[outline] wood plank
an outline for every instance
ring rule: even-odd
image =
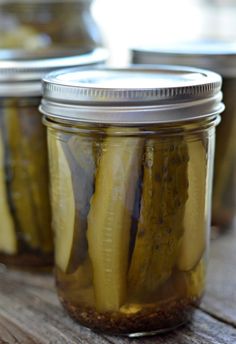
[[[137,344],[152,344],[156,343],[161,344],[236,344],[236,329],[219,321],[214,319],[210,316],[202,312],[197,310],[192,323],[178,329],[168,334],[151,337],[139,340],[135,340],[123,339],[109,337],[111,343],[118,344],[130,344],[128,343]]]
[[[208,271],[207,290],[201,306],[201,309],[207,312],[217,318],[227,322],[236,327],[236,228],[233,230],[213,241],[211,247],[209,266]]]
[[[4,268],[0,268],[0,344],[6,344],[54,344],[106,344],[110,343],[119,344],[157,343],[162,344],[194,344],[199,343],[208,344],[236,344],[236,316],[235,312],[236,298],[236,277],[235,273],[236,259],[235,249],[236,243],[236,233],[235,231],[215,240],[212,244],[207,291],[200,310],[196,311],[193,323],[179,329],[169,334],[141,340],[98,335],[74,322],[69,317],[60,305],[56,295],[52,276],[45,274],[32,274],[24,272],[8,271]]]
[[[13,272],[2,272],[0,276],[1,281],[0,286],[0,323],[3,328],[6,319],[11,325],[11,333],[14,333],[19,327],[26,337],[32,338],[32,343],[43,344],[53,343],[60,344],[64,344],[109,343],[104,337],[93,334],[93,332],[83,327],[77,326],[66,314],[59,304],[55,291],[51,289],[54,280],[50,277],[46,277],[49,284],[48,288],[42,288],[46,281],[40,283],[40,279],[44,280],[45,276],[41,275],[37,275],[38,283],[33,282],[33,288],[31,283],[27,286],[26,280],[30,281],[30,275],[26,273],[22,273],[22,277],[17,273],[15,276]],[[15,343],[12,341],[8,341],[6,332],[0,333],[0,343]],[[32,275],[32,280],[36,275]],[[25,343],[23,340],[21,343]]]
[[[60,305],[53,289],[53,279],[49,276],[37,275],[37,277],[31,275],[27,273],[21,273],[9,272],[3,271],[0,276],[1,280],[0,287],[0,342],[5,344],[20,343],[28,344],[29,343],[46,344],[50,343],[63,344],[65,343],[72,344],[88,343],[99,344],[107,343],[122,344],[133,342],[131,344],[140,343],[140,340],[134,340],[130,341],[130,339],[107,336],[100,336],[85,328],[76,324],[69,318]],[[236,330],[231,327],[216,320],[200,311],[197,311],[193,323],[169,334],[147,339],[142,339],[142,343],[156,343],[158,337],[158,343],[175,344],[173,343],[193,344],[198,343],[231,344],[236,342]],[[18,342],[14,339],[17,338]]]
[[[27,334],[18,326],[13,323],[8,319],[7,319],[2,316],[0,316],[0,340],[1,344],[9,344],[13,343],[18,344],[24,343],[25,344],[38,344],[33,337]]]

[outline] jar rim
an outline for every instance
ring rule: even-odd
[[[75,68],[53,72],[43,78],[43,98],[39,110],[48,117],[80,122],[109,123],[125,124],[129,123],[140,124],[150,122],[161,123],[175,121],[192,120],[202,117],[206,117],[223,111],[221,88],[221,78],[218,74],[194,68],[166,66],[162,65],[157,68],[144,68],[139,66],[127,68],[98,68],[91,70],[80,71]]]
[[[133,47],[131,50],[132,60],[134,64],[159,64],[164,62],[168,64],[185,65],[212,70],[220,74],[224,77],[236,77],[236,44],[234,41],[212,40],[197,40],[195,41],[187,42],[183,41],[175,43],[158,45],[154,46],[153,45],[138,47]]]
[[[90,67],[105,63],[108,57],[108,50],[99,47],[92,50],[85,52],[80,51],[67,53],[64,52],[64,57],[61,51],[56,52],[49,55],[41,56],[37,56],[36,54],[23,52],[23,54],[6,50],[1,53],[2,58],[0,68],[0,97],[14,96],[16,97],[41,95],[41,80],[43,76],[53,70],[54,70],[76,66],[80,68]]]

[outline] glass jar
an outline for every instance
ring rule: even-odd
[[[206,71],[163,67],[158,70],[126,69],[101,69],[92,71],[76,72],[63,71],[45,76],[43,84],[43,97],[40,109],[45,114],[44,121],[47,127],[50,169],[51,195],[55,241],[56,282],[60,300],[70,315],[80,323],[97,331],[134,337],[168,331],[187,321],[200,301],[205,286],[206,258],[208,243],[215,125],[219,122],[219,114],[223,109],[220,90],[221,80],[219,75]]]
[[[40,99],[39,97],[4,97],[0,102],[0,184],[1,203],[0,254],[0,261],[8,265],[15,265],[23,267],[32,266],[50,266],[52,262],[53,247],[51,229],[51,212],[47,184],[48,186],[48,169],[45,131],[41,123],[41,117],[37,109]]]
[[[27,58],[1,61],[0,72],[0,198],[0,263],[11,265],[23,268],[52,266],[53,246],[51,226],[51,212],[48,191],[48,163],[45,127],[42,124],[42,119],[38,109],[40,101],[41,87],[40,78],[48,71],[56,67],[61,68],[67,66],[92,66],[104,61],[106,52],[99,49],[92,53],[75,57],[33,60]]]
[[[0,49],[17,49],[36,50],[38,53],[45,54],[45,50],[62,50],[66,51],[77,50],[88,51],[101,44],[101,38],[99,29],[92,16],[90,9],[92,0],[69,0],[65,1],[59,0],[0,0],[0,32],[1,36],[0,43]]]
[[[218,42],[210,42],[207,41],[203,42],[181,43],[171,47],[164,46],[153,48],[149,47],[145,49],[133,49],[133,62],[139,64],[157,64],[166,63],[178,65],[186,65],[211,69],[219,73],[223,76],[223,86],[224,102],[226,106],[222,122],[217,128],[216,143],[215,166],[214,177],[213,194],[212,223],[215,228],[222,231],[232,227],[236,212],[236,102],[235,98],[236,86],[236,46],[234,43]]]

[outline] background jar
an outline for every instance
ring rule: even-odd
[[[92,0],[69,0],[65,1],[59,0],[0,0],[0,34],[1,32],[0,45],[0,49],[23,49],[41,51],[41,54],[49,49],[52,50],[77,50],[88,51],[100,45],[101,45],[101,37],[99,29],[92,16],[90,9]]]
[[[173,46],[167,46],[141,48],[134,49],[132,53],[132,61],[136,64],[160,64],[165,63],[179,65],[186,65],[196,67],[206,68],[219,73],[223,76],[223,85],[222,89],[224,96],[224,102],[226,106],[222,122],[217,128],[214,178],[213,193],[212,224],[217,228],[222,230],[232,227],[236,212],[236,102],[235,98],[236,90],[236,45],[231,43],[212,41],[205,41],[203,42],[180,43]]]
[[[119,70],[109,69],[79,72],[62,71],[50,74],[44,78],[41,112],[45,114],[44,122],[47,126],[48,136],[53,224],[55,235],[56,280],[60,300],[71,316],[82,324],[98,331],[133,336],[152,334],[169,330],[187,321],[201,298],[205,284],[206,258],[208,243],[215,125],[219,122],[219,114],[223,109],[220,90],[221,77],[214,73],[194,69],[163,67],[156,70],[128,69]]]
[[[46,133],[38,107],[40,102],[41,86],[41,77],[50,70],[67,66],[93,66],[103,62],[106,57],[106,51],[98,49],[91,53],[79,56],[64,58],[57,58],[34,60],[27,57],[1,61],[0,72],[0,216],[1,220],[0,229],[0,263],[22,267],[44,267],[52,264],[53,244],[51,226],[51,214],[48,187],[48,164],[46,138]]]

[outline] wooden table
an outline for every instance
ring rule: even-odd
[[[0,271],[0,344],[88,344],[100,344],[104,343],[125,344],[149,343],[168,344],[195,344],[199,343],[232,344],[236,344],[236,229],[212,241],[209,267],[207,291],[201,306],[196,312],[193,323],[185,326],[169,334],[151,338],[133,339],[97,335],[91,331],[74,323],[66,314],[58,302],[52,276],[34,275],[12,271],[7,271],[2,267]]]

